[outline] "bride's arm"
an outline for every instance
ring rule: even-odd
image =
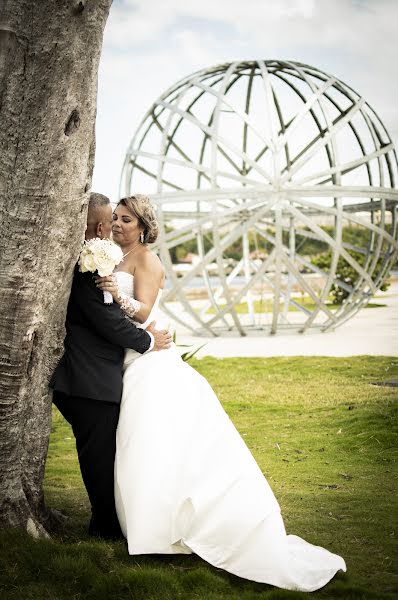
[[[158,257],[153,252],[147,252],[140,257],[140,262],[136,267],[134,273],[134,299],[140,303],[140,308],[134,313],[134,320],[142,323],[146,321],[156,300],[158,294],[159,288],[163,285],[164,273],[163,267]]]
[[[159,259],[153,252],[148,252],[142,255],[140,262],[136,267],[134,273],[134,299],[120,291],[112,276],[96,278],[96,284],[100,289],[109,291],[112,295],[115,302],[119,303],[126,315],[141,323],[146,321],[155,302],[159,288],[163,285],[164,277],[164,271]]]

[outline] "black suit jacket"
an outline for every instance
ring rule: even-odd
[[[55,390],[72,396],[85,397],[108,402],[119,403],[121,399],[123,370],[124,348],[131,348],[143,354],[149,348],[151,339],[147,332],[134,326],[124,315],[118,304],[105,305],[103,301],[103,292],[96,287],[91,273],[80,273],[76,267],[67,311],[66,326],[65,351],[51,379],[50,386]]]

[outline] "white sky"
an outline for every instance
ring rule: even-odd
[[[144,113],[165,90],[181,78],[199,69],[234,60],[263,59],[288,59],[306,63],[336,76],[360,93],[381,117],[395,144],[398,140],[398,35],[398,0],[140,0],[114,0],[105,32],[99,76],[96,159],[92,190],[108,195],[114,202],[118,196],[119,178],[127,146]]]

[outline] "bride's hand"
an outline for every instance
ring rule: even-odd
[[[115,279],[113,275],[103,277],[95,276],[95,282],[97,287],[102,290],[111,293],[112,296],[115,302],[120,303],[120,293]]]

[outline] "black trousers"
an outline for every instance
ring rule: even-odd
[[[53,395],[53,402],[72,427],[76,441],[76,445],[82,477],[90,500],[92,513],[89,529],[90,534],[108,538],[117,538],[122,536],[116,512],[114,498],[114,465],[116,446],[116,431],[119,415],[120,405],[87,398],[70,396],[54,390]]]

